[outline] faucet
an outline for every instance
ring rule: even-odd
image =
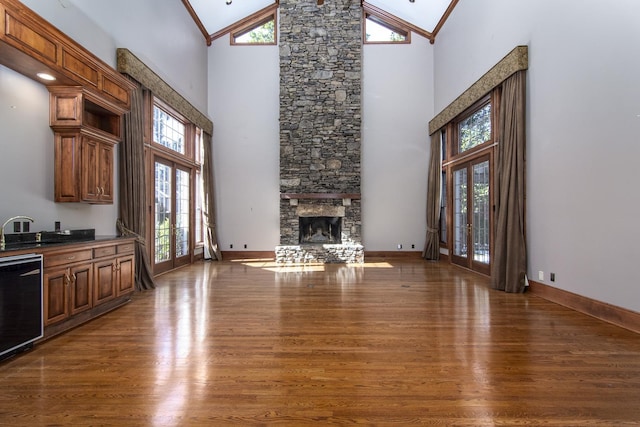
[[[15,216],[11,218],[10,218],[4,222],[1,229],[0,230],[0,250],[6,249],[5,248],[5,236],[4,229],[7,224],[18,219],[23,219],[31,221],[33,224],[34,220],[30,217],[21,215],[17,216]]]

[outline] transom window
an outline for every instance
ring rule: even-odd
[[[380,17],[366,12],[365,17],[365,43],[406,43],[410,42],[410,31],[400,28],[399,26],[387,21]]]
[[[231,32],[231,44],[238,45],[272,45],[276,44],[276,14],[274,12],[264,16],[264,15],[249,22],[249,23],[238,30]]]
[[[472,113],[472,114],[458,122],[458,130],[457,153],[462,153],[491,140],[492,133],[491,124],[491,104],[487,103]]]
[[[185,149],[185,125],[167,112],[156,105],[154,105],[153,114],[153,138],[154,142],[181,154],[186,154]]]

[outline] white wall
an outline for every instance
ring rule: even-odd
[[[638,165],[640,125],[640,57],[635,52],[640,39],[640,27],[636,24],[640,11],[640,3],[632,0],[609,2],[590,0],[531,0],[515,2],[511,0],[477,0],[470,2],[460,2],[439,34],[435,46],[436,114],[518,44],[529,45],[527,159],[527,220],[529,277],[537,281],[539,271],[544,271],[546,284],[614,305],[640,312],[640,291],[634,266],[640,255],[638,219],[640,215],[640,198],[635,187],[640,178]],[[556,272],[556,282],[549,282],[549,272]]]
[[[245,243],[248,251],[273,251],[279,243],[279,53],[278,46],[230,46],[229,36],[223,36],[214,41],[209,50],[209,110],[214,123],[213,148],[217,206],[217,219],[219,243],[222,250],[244,250]]]
[[[206,113],[207,99],[206,83],[207,77],[206,46],[204,39],[180,2],[163,4],[162,9],[152,0],[98,2],[82,0],[43,1],[39,0],[23,0],[24,4],[110,65],[115,66],[115,47],[120,46],[128,48],[151,66],[161,76]],[[77,203],[53,203],[53,133],[49,127],[48,107],[49,103],[48,91],[40,84],[0,65],[0,129],[2,129],[0,163],[0,222],[19,213],[31,216],[37,221],[31,230],[52,230],[56,221],[61,221],[63,228],[95,228],[97,234],[111,235],[116,233],[117,205],[89,205]],[[115,174],[116,186],[114,196],[117,201],[117,159]],[[136,20],[135,15],[141,15],[144,19]],[[85,8],[92,18],[84,14]]]
[[[424,247],[426,228],[426,205],[427,177],[430,149],[428,122],[433,116],[433,46],[423,37],[413,34],[411,45],[381,45],[365,44],[363,51],[363,117],[362,148],[362,215],[363,243],[367,251],[396,251],[398,244],[402,244],[403,251],[421,251]]]

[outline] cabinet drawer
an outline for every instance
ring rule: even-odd
[[[116,247],[114,246],[109,246],[107,247],[96,248],[92,251],[94,251],[94,258],[99,258],[107,256],[111,256],[116,254]]]
[[[117,253],[119,254],[132,253],[134,252],[134,243],[128,243],[124,244],[121,244],[117,246]]]
[[[80,261],[92,260],[93,254],[91,249],[86,249],[86,250],[72,251],[61,253],[57,253],[50,255],[45,255],[44,260],[44,268],[48,267],[74,263]]]

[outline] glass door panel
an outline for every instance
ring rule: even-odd
[[[177,168],[175,172],[176,183],[175,196],[176,213],[175,218],[175,252],[176,264],[182,265],[189,262],[190,250],[190,212],[191,196],[190,185],[191,177],[189,171]]]
[[[453,246],[451,254],[451,262],[485,274],[490,274],[491,227],[490,168],[490,160],[488,156],[483,157],[455,166],[452,172],[453,202]]]
[[[485,264],[489,264],[490,256],[489,246],[490,226],[489,173],[489,160],[472,165],[473,173],[473,219],[472,223],[473,235],[473,261]]]
[[[453,233],[454,237],[453,252],[454,256],[467,259],[468,233],[467,185],[467,167],[453,171],[453,177],[453,216]]]
[[[154,216],[155,220],[155,245],[154,243],[155,252],[154,256],[155,264],[159,264],[171,261],[171,247],[172,213],[173,209],[172,196],[172,170],[171,166],[155,161],[155,212]]]
[[[189,169],[185,169],[166,159],[156,157],[154,171],[154,219],[154,275],[190,262],[191,256],[191,221],[190,217],[191,211],[191,173]]]

